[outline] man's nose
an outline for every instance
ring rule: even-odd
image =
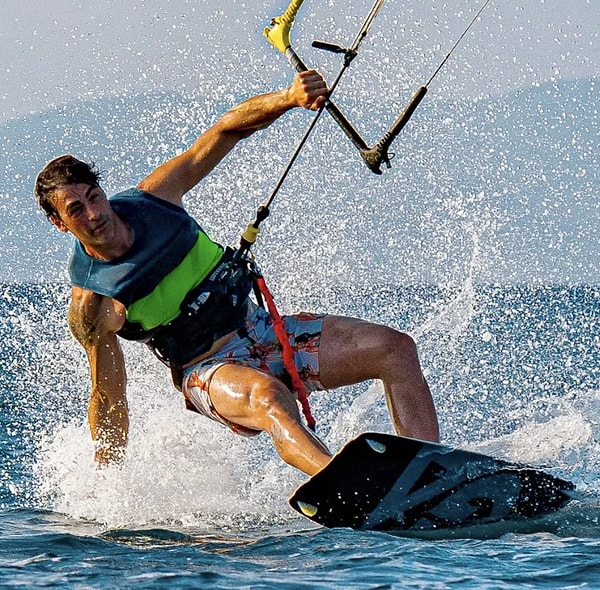
[[[87,213],[88,219],[93,220],[95,220],[99,218],[101,214],[101,210],[100,207],[94,204],[88,204],[87,209]]]

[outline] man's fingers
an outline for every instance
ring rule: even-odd
[[[324,106],[326,97],[328,93],[327,85],[322,75],[315,70],[309,70],[297,74],[296,78],[301,94],[299,105],[311,110],[317,110]]]
[[[326,102],[326,97],[324,96],[319,96],[315,101],[310,107],[311,110],[318,110],[324,107]]]

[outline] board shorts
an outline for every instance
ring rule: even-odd
[[[237,433],[252,437],[260,432],[231,422],[217,413],[210,399],[209,392],[211,379],[217,370],[224,365],[233,364],[253,368],[275,377],[291,389],[289,377],[284,368],[280,345],[274,331],[270,314],[261,307],[255,307],[250,312],[243,327],[214,354],[185,369],[182,389],[188,410],[195,411],[227,426]],[[324,314],[301,313],[282,317],[294,356],[295,366],[308,394],[314,391],[325,390],[320,381],[318,355]]]

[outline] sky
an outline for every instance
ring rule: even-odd
[[[260,34],[271,18],[282,13],[285,3],[269,0],[106,0],[99,2],[68,0],[2,0],[0,7],[0,122],[84,98],[110,94],[174,88],[184,90],[198,84],[198,65],[203,65],[202,56],[215,51],[227,74],[228,59],[237,64],[234,53],[239,53],[250,64],[255,60],[276,60],[274,53]],[[441,92],[467,96],[480,96],[560,78],[598,77],[600,65],[600,11],[595,0],[492,0],[449,64],[437,89]],[[388,52],[378,63],[379,67],[410,64],[415,75],[427,79],[483,3],[460,0],[396,0],[386,2],[371,32],[379,48],[387,46]],[[360,0],[306,0],[293,31],[293,44],[303,48],[322,32],[332,34],[331,41],[347,45],[371,2]],[[323,62],[323,57],[309,52],[315,66]],[[247,76],[255,76],[250,66]]]
[[[492,0],[429,87],[429,92],[399,143],[393,169],[378,179],[354,170],[355,153],[344,154],[348,144],[326,117],[316,135],[324,151],[318,153],[309,146],[284,190],[298,198],[311,186],[311,223],[322,228],[316,237],[282,224],[281,216],[270,227],[273,232],[295,231],[299,256],[306,252],[322,265],[322,252],[348,261],[351,247],[337,244],[351,210],[362,211],[368,201],[374,209],[369,221],[381,244],[375,253],[368,234],[353,236],[366,268],[398,266],[407,281],[443,281],[468,275],[472,259],[485,250],[478,279],[489,281],[600,282],[597,191],[600,144],[597,87],[588,82],[600,78],[600,12],[596,0]],[[263,38],[262,31],[287,5],[274,0],[85,0],[1,0],[0,5],[0,217],[0,280],[62,279],[70,242],[49,227],[32,202],[31,189],[37,170],[50,158],[75,148],[115,172],[110,184],[136,182],[133,173],[142,173],[195,138],[199,129],[242,98],[288,84],[293,74],[289,65]],[[387,0],[336,94],[350,119],[375,140],[418,87],[428,80],[484,3],[464,0]],[[210,209],[217,230],[247,222],[256,202],[271,189],[307,119],[294,115],[240,150],[240,159],[207,184],[217,194],[229,195],[232,185],[240,200]],[[340,68],[340,56],[312,49],[313,38],[349,46],[371,4],[371,0],[305,0],[292,31],[292,43],[304,60],[332,81]],[[560,82],[588,81],[583,95],[566,95]],[[437,119],[436,103],[455,100],[456,110]],[[407,229],[380,214],[392,203]],[[520,103],[519,95],[537,89],[550,94]],[[498,98],[506,101],[491,108],[484,105]],[[255,157],[256,149],[264,152],[264,165]],[[489,150],[486,158],[477,161],[478,150]],[[323,194],[329,195],[329,203],[318,203]],[[328,155],[341,153],[334,163]]]

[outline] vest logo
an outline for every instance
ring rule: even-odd
[[[199,294],[195,299],[188,304],[188,307],[191,311],[196,312],[200,309],[200,307],[204,305],[209,298],[212,293],[208,291],[204,291]]]

